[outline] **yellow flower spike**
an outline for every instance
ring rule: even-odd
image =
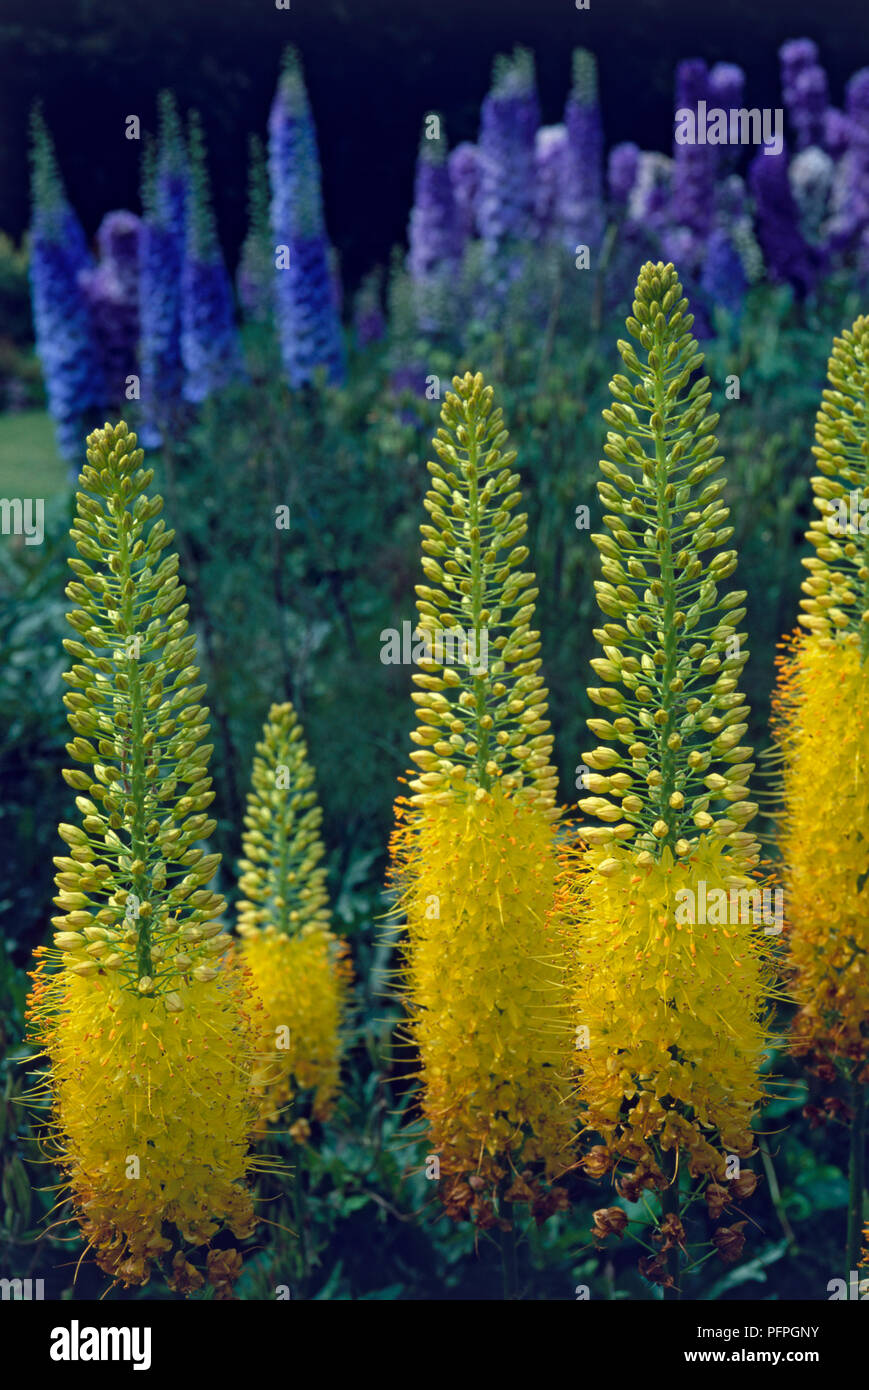
[[[509,1221],[517,1191],[513,1177],[531,1168],[535,1176],[530,1199],[539,1219],[558,1207],[565,1194],[536,1185],[540,1174],[553,1181],[568,1165],[573,1126],[566,1100],[570,1041],[560,997],[560,942],[548,918],[555,886],[555,780],[537,633],[531,629],[537,588],[524,544],[526,517],[515,512],[521,498],[501,414],[481,376],[464,375],[446,396],[434,445],[438,461],[427,464],[433,479],[425,504],[433,524],[422,526],[423,569],[438,602],[421,601],[419,626],[435,634],[445,612],[465,631],[465,645],[412,679],[423,688],[434,673],[441,698],[423,707],[419,732],[459,725],[465,740],[447,755],[435,740],[433,769],[445,773],[455,760],[465,773],[436,794],[421,777],[411,781],[412,797],[399,803],[392,849],[392,879],[407,921],[403,955],[409,1039],[419,1056],[420,1102],[448,1214],[486,1226]],[[487,642],[488,663],[474,660]]]
[[[741,746],[746,706],[735,685],[746,659],[743,592],[721,595],[718,585],[735,569],[735,553],[719,549],[731,536],[722,491],[708,378],[695,376],[703,360],[690,330],[693,320],[672,264],[642,268],[627,328],[633,341],[618,343],[626,371],[613,377],[599,489],[608,534],[592,537],[603,559],[598,604],[610,621],[594,632],[615,674],[613,690],[588,692],[621,714],[610,730],[599,718],[587,721],[591,732],[613,744],[584,755],[585,763],[608,774],[609,801],[594,797],[579,801],[582,810],[607,822],[621,818],[634,832],[612,843],[593,833],[565,856],[559,908],[567,918],[577,1039],[577,1095],[582,1125],[593,1137],[587,1167],[596,1175],[631,1164],[620,1190],[635,1201],[644,1188],[660,1190],[665,1221],[679,1222],[679,1175],[701,1181],[707,1172],[724,1181],[728,1154],[744,1158],[754,1150],[750,1123],[763,1094],[758,1072],[767,1038],[764,1021],[770,973],[768,928],[776,931],[770,890],[754,877],[760,851],[747,826],[757,807],[746,801],[728,804],[731,762],[740,796],[752,767],[750,750]],[[644,1268],[672,1297],[679,1278],[678,1248],[671,1240],[666,1257]],[[735,875],[748,885],[741,894],[728,883]]]
[[[134,436],[122,422],[91,434],[71,533],[80,556],[69,561],[76,578],[66,591],[78,606],[67,617],[77,636],[63,643],[76,662],[66,675],[68,720],[75,735],[67,749],[80,767],[63,771],[83,821],[58,827],[71,855],[57,858],[57,950],[41,951],[28,1008],[30,1036],[46,1057],[53,1155],[63,1171],[76,1217],[101,1269],[126,1285],[147,1283],[153,1264],[191,1269],[185,1256],[227,1227],[241,1241],[254,1229],[248,1150],[257,1117],[250,1083],[255,1060],[255,1002],[242,974],[206,966],[205,927],[224,901],[208,888],[220,860],[197,846],[215,827],[204,812],[211,801],[203,686],[195,687],[195,640],[187,634],[185,592],[177,580],[177,556],[162,556],[173,537],[156,518],[163,502],[144,493],[151,479]],[[190,952],[180,963],[167,948],[181,928]]]
[[[252,787],[248,796],[239,883],[243,894],[237,906],[242,957],[251,972],[266,1011],[261,1063],[257,1077],[263,1120],[278,1120],[297,1090],[313,1092],[312,1113],[318,1120],[328,1117],[339,1090],[342,1031],[351,971],[346,945],[331,933],[323,846],[319,830],[322,819],[302,729],[291,703],[272,705],[253,759]]]
[[[782,757],[782,801],[778,840],[783,863],[789,923],[789,957],[798,1012],[791,1026],[794,1048],[829,1085],[838,1069],[852,1087],[852,1185],[846,1258],[850,1270],[859,1256],[869,1053],[869,862],[869,629],[862,616],[869,608],[869,431],[869,317],[862,316],[834,342],[828,368],[829,383],[817,416],[814,455],[823,476],[811,478],[818,515],[806,533],[816,555],[802,561],[810,574],[803,585],[801,631],[785,643],[774,709],[774,732]]]

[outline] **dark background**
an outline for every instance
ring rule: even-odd
[[[175,90],[183,109],[198,106],[206,126],[221,234],[228,259],[233,266],[244,231],[247,134],[264,133],[284,43],[294,41],[301,51],[319,135],[328,226],[350,286],[404,237],[422,116],[431,108],[443,111],[450,144],[477,136],[479,105],[488,87],[492,57],[521,42],[536,52],[544,121],[560,121],[569,81],[571,49],[584,44],[598,54],[607,145],[633,137],[649,148],[669,149],[672,142],[672,88],[675,63],[687,57],[737,61],[748,71],[748,104],[779,105],[777,48],[786,38],[809,35],[819,42],[837,105],[849,74],[869,61],[869,15],[865,0],[693,0],[591,0],[590,11],[577,11],[572,0],[291,0],[290,11],[277,11],[270,0],[0,0],[0,228],[18,238],[28,221],[26,130],[30,103],[41,98],[70,195],[90,235],[106,212],[121,205],[138,210],[139,145],[124,138],[124,117],[138,113],[144,129],[154,129],[156,93],[165,85]]]

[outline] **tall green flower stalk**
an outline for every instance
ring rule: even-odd
[[[524,542],[527,523],[502,414],[480,374],[456,377],[443,405],[425,507],[430,521],[421,527],[425,584],[417,585],[418,633],[413,699],[417,711],[410,796],[400,803],[393,845],[393,878],[406,914],[404,985],[409,1018],[408,1038],[419,1056],[420,1102],[431,1148],[429,1177],[440,1179],[440,1194],[449,1215],[503,1233],[505,1291],[515,1294],[515,1215],[517,1204],[528,1203],[539,1221],[566,1203],[566,1193],[553,1183],[569,1164],[572,1132],[565,1081],[569,1042],[560,1031],[558,941],[548,917],[555,889],[556,778],[538,633],[533,626],[537,589]]]
[[[242,1263],[238,1250],[212,1247],[212,1239],[226,1226],[241,1240],[254,1228],[246,1152],[256,1119],[251,1087],[255,1040],[250,989],[243,975],[222,965],[220,957],[231,941],[217,922],[224,900],[210,885],[220,861],[203,843],[213,831],[207,711],[203,703],[176,556],[168,552],[173,536],[159,517],[163,500],[146,492],[152,478],[134,436],[123,422],[90,434],[71,533],[77,552],[67,593],[75,605],[67,619],[76,636],[63,641],[73,663],[65,678],[70,688],[64,699],[74,737],[66,748],[76,765],[62,774],[76,794],[77,823],[58,826],[69,852],[57,858],[54,950],[41,949],[30,1005],[34,1039],[47,1055],[52,1145],[83,1233],[101,1268],[126,1285],[147,1283],[153,1264],[162,1267],[172,1287],[186,1293],[202,1285],[201,1261],[219,1297],[227,1296]]]
[[[850,1091],[851,1123],[849,1216],[846,1243],[846,1273],[858,1268],[866,1193],[866,1088],[869,1081],[869,803],[866,787],[869,770],[869,520],[869,318],[862,316],[834,342],[828,369],[829,381],[816,419],[814,454],[820,473],[811,480],[817,514],[805,534],[815,553],[802,561],[807,570],[799,621],[802,631],[790,640],[782,662],[775,706],[774,730],[782,757],[782,804],[778,840],[783,863],[790,922],[789,958],[798,1010],[791,1027],[794,1050],[827,1085],[839,1075]]]
[[[762,1094],[758,1071],[766,1038],[764,997],[769,974],[760,884],[755,880],[760,848],[748,826],[758,807],[747,798],[753,751],[743,743],[748,711],[737,684],[746,659],[742,590],[723,595],[719,587],[737,567],[723,494],[708,378],[696,376],[704,358],[691,333],[692,320],[674,266],[648,263],[641,270],[627,327],[632,340],[617,344],[626,370],[613,378],[600,490],[606,533],[594,537],[603,570],[595,591],[606,622],[594,632],[603,654],[590,664],[605,684],[587,692],[607,717],[588,720],[590,730],[605,742],[585,754],[587,795],[579,806],[599,823],[580,828],[583,849],[569,861],[568,913],[574,957],[579,1102],[584,1129],[600,1138],[584,1159],[590,1174],[617,1173],[621,1196],[638,1201],[645,1188],[659,1193],[662,1205],[652,1249],[640,1269],[672,1298],[681,1288],[686,1239],[683,1217],[694,1179],[714,1221],[756,1182],[740,1165],[754,1150],[751,1120]],[[726,1261],[739,1257],[745,1221],[716,1227],[711,1244]],[[616,1208],[599,1212],[598,1232],[624,1228],[624,1212]]]

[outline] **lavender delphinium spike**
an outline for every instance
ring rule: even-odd
[[[826,228],[831,249],[838,253],[846,253],[854,250],[860,242],[864,231],[869,225],[869,68],[863,68],[852,75],[846,87],[846,117],[847,145],[836,167],[831,198],[832,212]]]
[[[625,212],[638,177],[640,164],[640,151],[638,146],[632,142],[622,142],[612,148],[609,154],[607,169],[607,184],[610,201],[621,212]]]
[[[202,130],[197,112],[190,116],[189,155],[191,192],[182,280],[182,325],[181,342],[184,373],[183,396],[190,403],[200,403],[243,374],[241,351],[230,282],[218,240],[211,200]]]
[[[479,187],[477,203],[477,226],[488,253],[494,258],[510,243],[525,241],[532,235],[534,208],[534,152],[539,113],[533,62],[530,54],[518,49],[511,59],[497,58],[494,66],[492,86],[482,105],[479,143]]]
[[[797,86],[798,80],[805,71],[818,66],[819,53],[817,44],[809,38],[799,38],[784,42],[778,50],[782,96],[785,108],[789,118],[796,128],[793,112],[799,101]]]
[[[95,426],[104,410],[105,390],[92,317],[81,278],[93,265],[79,220],[66,198],[56,164],[53,145],[39,110],[32,116],[32,203],[30,277],[37,353],[42,366],[49,409],[55,423],[59,452],[77,475],[83,460],[83,443],[87,430]]]
[[[189,176],[182,130],[172,94],[164,91],[159,95],[159,129],[156,153],[146,144],[142,188],[143,217],[140,238],[140,378],[142,422],[138,433],[144,447],[158,447],[182,399],[183,369],[181,354],[181,281],[185,247]]]
[[[96,234],[100,257],[98,266],[80,272],[80,280],[91,311],[98,346],[102,360],[107,406],[120,414],[127,400],[138,398],[138,393],[128,395],[129,378],[138,376],[139,315],[139,262],[141,231],[141,220],[131,212],[120,210],[106,214]]]
[[[801,150],[813,145],[820,145],[824,139],[826,116],[829,105],[829,87],[826,71],[818,64],[807,67],[794,80],[792,103],[789,114],[796,136],[796,149]]]
[[[312,115],[297,52],[291,47],[285,51],[281,73],[269,118],[269,170],[272,193],[271,225],[275,251],[276,279],[275,301],[282,360],[291,387],[298,388],[312,383],[321,368],[332,385],[342,382],[344,374],[343,347],[335,299],[321,194],[319,157]]]
[[[710,105],[728,111],[742,107],[745,87],[745,73],[741,66],[727,62],[718,62],[710,69],[708,79],[708,93]]]
[[[426,117],[417,160],[413,206],[410,214],[408,268],[413,286],[418,328],[425,334],[438,333],[447,327],[451,299],[451,289],[461,255],[462,243],[447,160],[446,137],[440,116],[432,114]]]
[[[476,145],[466,140],[457,145],[448,155],[448,166],[456,211],[457,223],[463,244],[473,237],[476,229],[477,205],[480,178],[479,153]]]
[[[711,228],[718,147],[699,143],[674,143],[673,187],[671,217],[674,226],[691,234],[685,240],[684,255],[688,256],[687,267],[688,273],[702,262],[704,241]],[[709,102],[709,77],[706,65],[701,59],[690,59],[679,64],[676,77],[676,111],[692,111],[696,114],[701,100]]]
[[[574,51],[572,88],[566,104],[564,120],[567,136],[561,210],[565,246],[573,253],[577,245],[586,245],[593,253],[600,248],[605,223],[603,201],[603,133],[598,88],[597,64],[594,54],[581,48]]]
[[[812,288],[817,277],[818,262],[799,229],[799,214],[790,186],[788,174],[788,154],[785,148],[780,154],[758,153],[752,162],[749,172],[749,185],[755,202],[757,235],[769,275],[776,281],[789,283],[802,297]]]
[[[561,234],[560,215],[561,199],[565,173],[567,134],[564,125],[541,126],[537,132],[535,143],[535,237],[542,243],[548,242]]]

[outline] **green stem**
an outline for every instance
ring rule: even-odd
[[[678,1150],[674,1149],[669,1163],[664,1165],[668,1180],[668,1184],[660,1195],[662,1216],[675,1215],[678,1219],[680,1212],[678,1170]],[[681,1297],[679,1247],[674,1245],[667,1251],[667,1270],[673,1282],[671,1287],[665,1286],[663,1290],[664,1301],[679,1301]]]
[[[660,707],[666,715],[660,731],[659,748],[661,780],[659,795],[659,814],[669,827],[667,833],[660,843],[660,851],[667,845],[673,850],[677,837],[673,823],[675,814],[669,804],[671,795],[676,791],[676,750],[669,748],[669,739],[675,732],[677,700],[670,688],[675,675],[679,634],[673,621],[676,608],[670,508],[668,493],[669,482],[667,466],[664,361],[663,337],[656,328],[655,335],[655,350],[659,358],[654,374],[655,413],[660,423],[655,428],[657,524],[664,537],[660,547],[660,575],[664,604],[662,620],[664,661],[660,683]]]
[[[853,1112],[851,1131],[849,1170],[849,1198],[846,1261],[846,1272],[858,1269],[862,1248],[864,1216],[863,1210],[866,1181],[866,1088],[857,1078],[856,1067],[852,1082]]]
[[[782,1229],[788,1243],[789,1249],[792,1254],[797,1252],[797,1240],[788,1218],[782,1201],[780,1189],[766,1138],[761,1136],[758,1144],[770,1194],[770,1198]]]
[[[468,463],[469,507],[469,529],[471,544],[471,620],[475,636],[474,664],[479,664],[481,657],[482,610],[483,606],[481,548],[479,525],[479,497],[477,463],[477,441],[473,431],[476,420],[469,420]],[[489,758],[489,731],[481,724],[487,713],[487,681],[485,676],[474,676],[474,684],[477,755],[476,764],[478,785],[487,791],[492,783],[486,768]]]
[[[118,572],[124,628],[123,637],[128,644],[126,666],[130,706],[130,798],[133,808],[131,831],[131,853],[134,864],[146,865],[148,856],[145,808],[146,792],[144,736],[145,732],[145,712],[140,680],[139,654],[136,644],[139,637],[134,633],[136,609],[131,554],[123,522],[126,510],[122,501],[118,500],[116,508],[119,565]],[[135,912],[134,918],[138,935],[137,966],[139,978],[152,976],[151,941],[151,917]],[[132,892],[140,905],[147,897],[146,868],[142,869],[133,875]]]

